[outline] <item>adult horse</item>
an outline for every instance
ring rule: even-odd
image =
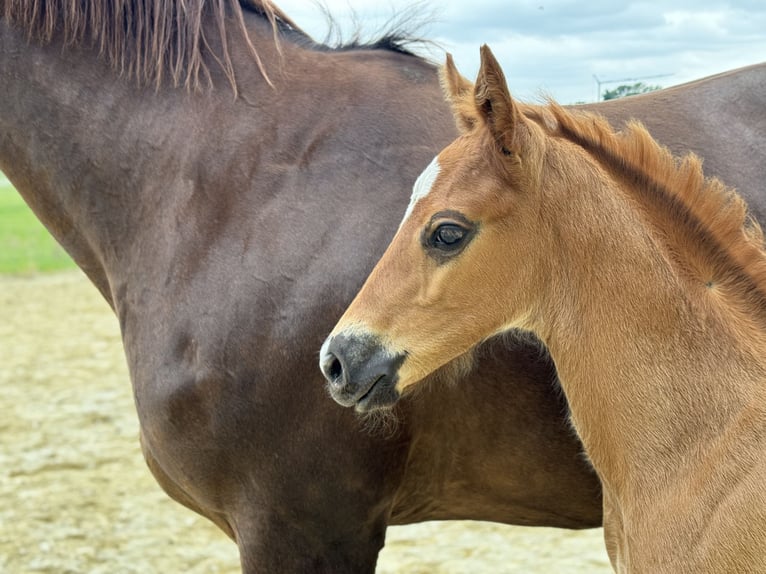
[[[272,4],[264,2],[118,2],[114,13],[100,10],[101,2],[53,3],[0,0],[0,166],[42,221],[98,288],[118,316],[134,392],[145,456],[157,480],[173,498],[213,520],[236,540],[245,572],[372,572],[388,526],[432,519],[469,518],[523,524],[586,527],[601,524],[600,490],[565,419],[566,406],[552,383],[554,370],[532,347],[491,343],[465,384],[414,398],[398,408],[398,426],[386,433],[370,432],[358,417],[329,401],[316,368],[316,348],[361,284],[398,225],[407,188],[428,158],[454,136],[454,124],[443,101],[433,65],[395,48],[396,42],[334,50],[315,44]],[[724,106],[669,135],[714,162],[717,148],[706,154],[705,125],[728,120]],[[763,69],[712,83],[762,111]],[[698,101],[695,91],[675,94],[666,105],[695,112]],[[731,148],[752,144],[761,133],[731,139]],[[511,404],[502,400],[508,388],[518,389]]]
[[[603,484],[605,533],[611,562],[618,572],[686,573],[757,573],[766,570],[766,358],[766,251],[762,230],[748,218],[743,199],[718,179],[705,179],[698,159],[690,155],[682,159],[657,144],[643,127],[633,122],[620,134],[598,115],[573,113],[558,105],[526,106],[512,99],[497,61],[485,45],[475,87],[460,76],[448,58],[444,85],[462,134],[434,158],[415,184],[409,208],[395,238],[322,348],[320,362],[337,401],[365,409],[390,407],[403,391],[495,334],[517,328],[536,334],[550,352],[571,408],[573,424]]]

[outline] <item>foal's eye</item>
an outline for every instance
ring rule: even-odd
[[[423,229],[420,237],[420,241],[427,254],[439,264],[445,263],[459,255],[478,233],[478,223],[473,222],[460,212],[453,210],[445,210],[434,214]]]
[[[440,225],[433,230],[430,239],[431,246],[444,250],[456,249],[467,235],[467,230],[456,224],[450,223],[446,223]]]

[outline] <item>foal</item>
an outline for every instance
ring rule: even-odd
[[[442,80],[462,135],[436,157],[416,182],[409,208],[394,240],[322,348],[320,362],[335,400],[362,410],[386,407],[431,372],[495,334],[515,329],[532,332],[545,344],[556,365],[571,411],[571,420],[603,484],[605,537],[612,564],[618,572],[766,572],[766,263],[760,230],[746,218],[744,201],[716,180],[705,180],[696,157],[674,158],[637,123],[617,134],[600,118],[568,112],[552,103],[544,107],[522,105],[510,97],[501,68],[485,46],[475,87],[459,75],[449,57]]]

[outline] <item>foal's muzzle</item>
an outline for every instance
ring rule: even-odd
[[[342,332],[327,339],[322,347],[320,354],[320,368],[328,382],[328,388],[333,399],[342,406],[354,406],[357,411],[363,412],[392,406],[400,396],[395,387],[398,379],[397,372],[407,355],[389,352],[374,335],[346,334]]]

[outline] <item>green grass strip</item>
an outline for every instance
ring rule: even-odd
[[[0,274],[23,275],[75,268],[75,264],[37,219],[18,193],[0,172]]]

